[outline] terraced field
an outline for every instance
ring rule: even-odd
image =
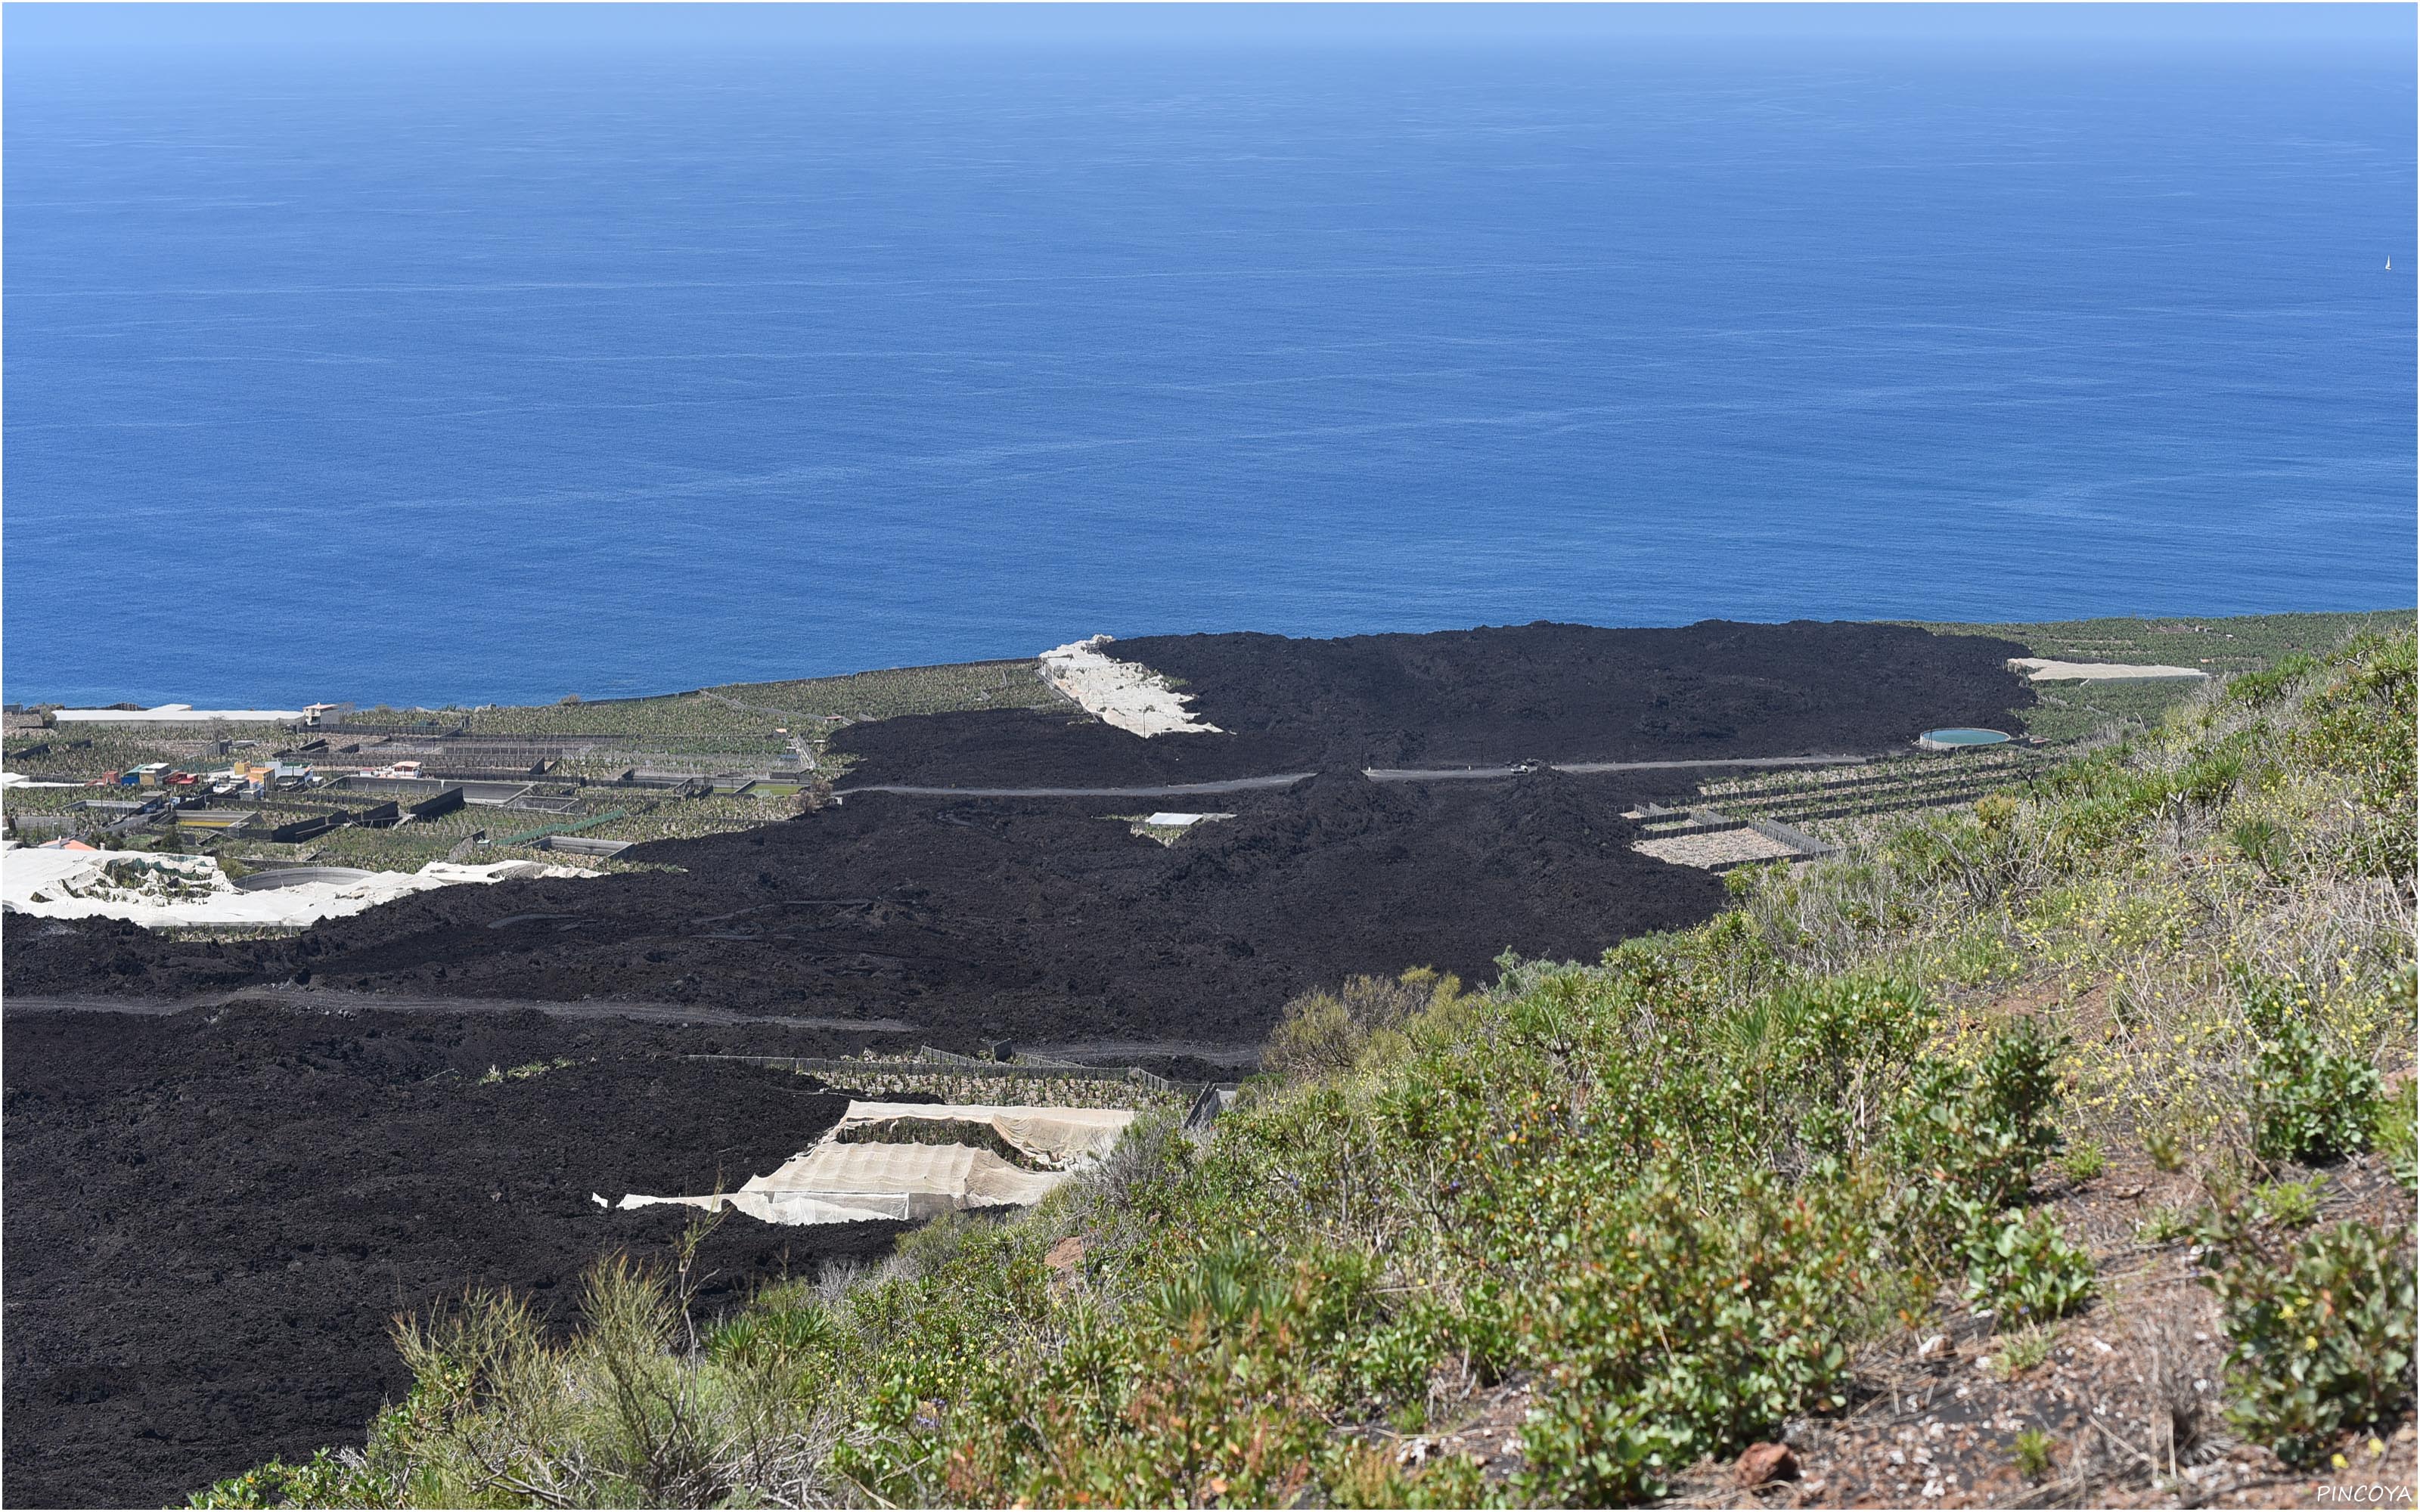
[[[1764,819],[1788,825],[1835,843],[1846,843],[1858,833],[1862,822],[1915,810],[1970,803],[1991,793],[2030,783],[2058,759],[2055,754],[2029,748],[2015,747],[1942,754],[1916,753],[1850,766],[1767,774],[1701,785],[1699,793],[1708,805],[1733,819]]]

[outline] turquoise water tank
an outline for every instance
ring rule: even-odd
[[[1945,751],[2007,743],[2012,738],[2009,733],[1993,730],[1963,727],[1953,727],[1926,731],[1916,740],[1920,748],[1930,750]]]

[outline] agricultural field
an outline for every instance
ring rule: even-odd
[[[345,717],[350,725],[425,725],[477,736],[568,742],[534,795],[562,799],[563,812],[475,808],[388,829],[343,829],[293,846],[241,840],[225,842],[229,854],[253,863],[295,859],[406,871],[437,859],[549,858],[615,871],[635,863],[540,853],[534,843],[549,832],[630,841],[690,839],[773,823],[814,800],[794,785],[768,783],[699,798],[612,785],[635,767],[707,777],[799,769],[826,784],[844,776],[861,758],[831,744],[839,730],[899,717],[1045,709],[1064,704],[1024,660],[874,671],[842,677],[721,686],[655,698],[438,710],[368,708]],[[1965,802],[2036,779],[2050,756],[2037,748],[1896,758],[1844,772],[1774,776],[1706,785],[1700,797],[1735,817],[1779,819],[1832,840],[1873,817]],[[1924,625],[1929,631],[2003,637],[2046,657],[2203,665],[2221,677],[2325,650],[2362,627],[2410,625],[2409,612],[2173,620],[2120,619],[1980,625]],[[39,780],[84,781],[155,760],[194,769],[291,748],[309,736],[282,727],[206,725],[146,727],[88,726],[13,733],[6,738],[6,769]],[[2037,704],[2009,713],[2002,726],[2060,748],[2152,731],[2169,712],[2205,694],[2201,684],[2180,680],[2036,684]],[[14,812],[56,812],[93,795],[81,790],[15,788],[6,801]],[[222,842],[187,834],[112,842],[205,851]],[[377,736],[355,736],[366,748],[338,762],[378,764]],[[312,800],[360,808],[360,795],[314,792]]]
[[[927,1070],[900,1070],[896,1061],[871,1059],[867,1064],[886,1067],[879,1071],[798,1070],[796,1073],[821,1084],[842,1083],[867,1099],[931,1097],[942,1103],[983,1105],[1129,1108],[1180,1117],[1187,1111],[1190,1088],[1156,1079],[1148,1082],[1103,1075],[1071,1065],[1063,1076],[1005,1078],[955,1069],[943,1061]]]
[[[1941,753],[1916,752],[1854,766],[1808,772],[1776,772],[1705,783],[1697,790],[1704,804],[1731,818],[1776,820],[1838,845],[1858,845],[1901,816],[1970,804],[1993,793],[2027,791],[2076,750],[2154,733],[2175,712],[2214,702],[2226,678],[2268,670],[2288,659],[2321,656],[2362,631],[2397,632],[2412,625],[2409,611],[2274,615],[2205,620],[2118,619],[1976,625],[1928,624],[1922,627],[1945,634],[1988,634],[2018,641],[2037,656],[2066,660],[2210,666],[2212,679],[2067,680],[2034,683],[2039,704],[2009,713],[2010,732],[2032,736],[2052,748],[2011,746]]]
[[[256,860],[297,861],[386,870],[414,870],[431,860],[497,861],[534,860],[610,872],[642,869],[642,862],[541,850],[536,841],[551,834],[573,834],[587,839],[634,841],[693,838],[753,827],[789,817],[798,811],[795,796],[747,795],[688,798],[633,790],[569,789],[581,807],[563,814],[472,806],[440,817],[386,829],[337,828],[296,847],[236,841],[229,853]]]
[[[540,852],[535,842],[550,832],[631,841],[690,839],[772,823],[799,812],[801,790],[796,783],[759,783],[743,792],[681,797],[665,791],[606,786],[635,767],[711,777],[798,767],[828,780],[847,769],[851,758],[825,749],[830,733],[846,725],[901,715],[1044,706],[1058,701],[1025,661],[886,670],[830,678],[726,686],[658,698],[439,710],[367,707],[343,717],[349,725],[423,726],[477,736],[595,737],[598,745],[567,748],[531,796],[564,800],[570,811],[559,813],[477,806],[385,829],[343,828],[295,845],[160,833],[112,839],[118,848],[222,851],[240,863],[308,861],[377,870],[415,870],[432,860],[544,859],[608,871],[628,870],[640,863]],[[163,761],[192,771],[291,749],[315,736],[279,725],[204,725],[146,727],[86,726],[13,733],[6,740],[6,768],[39,781],[89,782],[105,772]],[[88,789],[18,788],[7,795],[10,810],[30,813],[60,811],[97,795]],[[324,764],[379,765],[378,736],[337,733],[330,743],[373,747]],[[376,801],[355,794],[316,789],[298,800],[349,809]]]
[[[2285,655],[2323,655],[2351,635],[2366,632],[2391,634],[2411,627],[2415,617],[2411,609],[2345,613],[2299,613],[2207,618],[2105,618],[2075,621],[1992,624],[1909,623],[1937,633],[2000,637],[2025,644],[2033,655],[2049,659],[2160,664],[2206,668],[2214,675],[2259,670]]]
[[[2413,625],[2412,610],[2341,613],[2303,613],[2207,618],[2108,618],[2074,621],[1983,624],[1909,622],[1939,634],[1994,636],[2021,642],[2035,656],[2048,659],[2180,666],[2206,670],[2213,679],[2267,669],[2283,657],[2322,656],[2351,635],[2366,632],[2395,634]],[[2015,732],[2057,744],[2147,732],[2192,697],[2199,685],[2184,678],[2108,681],[2046,681],[2034,684],[2039,704],[2011,714]]]
[[[1704,804],[1733,819],[1765,819],[1789,825],[1833,843],[1849,844],[1877,820],[1971,803],[1992,793],[2025,786],[2041,779],[2060,759],[2053,753],[2020,746],[1946,753],[1916,753],[1852,766],[1768,773],[1702,784],[1698,792]]]
[[[86,725],[9,733],[0,744],[6,769],[39,780],[88,780],[109,770],[120,771],[155,762],[223,764],[230,756],[261,759],[297,738],[284,726],[276,724],[200,724],[143,726]]]
[[[2204,685],[2188,679],[2132,679],[2110,681],[2043,681],[2033,684],[2039,703],[2014,715],[2021,732],[2054,744],[2071,744],[2100,736],[2137,733],[2156,728],[2168,712],[2193,700]]]
[[[1059,699],[1034,673],[1034,663],[1022,660],[872,671],[838,677],[722,686],[657,698],[533,706],[489,706],[462,712],[473,734],[598,735],[665,749],[661,743],[739,742],[717,748],[753,749],[778,727],[819,740],[823,733],[809,726],[868,721],[907,715],[1051,706]],[[363,722],[382,721],[395,712],[380,710],[356,716]]]

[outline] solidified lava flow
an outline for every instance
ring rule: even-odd
[[[401,1381],[385,1323],[475,1284],[514,1287],[567,1319],[581,1268],[614,1243],[659,1248],[680,1225],[661,1212],[600,1213],[588,1196],[738,1181],[813,1142],[844,1102],[788,1073],[675,1059],[681,1050],[817,1055],[930,1041],[1256,1044],[1290,995],[1354,974],[1431,965],[1483,981],[1498,954],[1587,959],[1625,936],[1703,921],[1724,897],[1718,878],[1633,852],[1627,805],[1691,791],[1691,774],[1649,772],[1381,785],[1361,767],[1749,758],[1891,749],[1937,724],[1994,724],[2032,696],[2003,665],[2014,644],[1884,625],[1714,624],[1652,632],[1553,625],[1310,642],[1247,635],[1129,640],[1111,649],[1172,676],[1226,734],[1137,739],[1065,710],[901,717],[847,731],[858,782],[964,786],[1148,784],[1311,770],[1310,781],[1198,805],[1234,812],[1164,847],[1118,817],[1162,805],[1125,798],[923,798],[861,792],[840,807],[768,827],[626,852],[674,870],[441,889],[270,942],[177,942],[122,923],[6,919],[8,996],[98,998],[132,1009],[284,986],[302,1005],[154,1013],[18,1011],[7,1015],[7,1501],[19,1504],[158,1504],[271,1456],[351,1441]],[[792,1231],[730,1222],[715,1234],[716,1304],[775,1273],[889,1248],[889,1226]],[[802,1022],[686,1027],[614,1016],[628,1003]],[[543,1065],[541,1073],[487,1081],[488,1069]]]
[[[13,992],[176,995],[291,980],[369,994],[551,1000],[601,996],[917,1024],[934,1043],[963,1050],[987,1035],[1050,1041],[1109,1035],[1254,1043],[1288,995],[1350,973],[1427,964],[1479,978],[1506,948],[1529,955],[1589,956],[1627,934],[1701,921],[1723,897],[1717,878],[1634,853],[1619,791],[1606,779],[1541,773],[1505,782],[1381,786],[1354,774],[1323,776],[1248,803],[1170,848],[1135,835],[1104,800],[932,800],[867,794],[820,814],[740,834],[654,845],[626,854],[684,870],[431,891],[286,939],[215,949],[101,925],[70,933],[12,920],[8,941]]]
[[[1805,622],[1776,625],[1708,622],[1682,628],[1616,629],[1554,625],[1310,640],[1258,634],[1150,637],[1112,642],[1107,650],[1175,679],[1196,713],[1230,734],[1138,739],[1065,711],[935,715],[871,723],[845,731],[836,744],[866,758],[855,779],[924,785],[989,786],[1063,782],[1073,770],[1098,783],[1192,782],[1293,770],[1763,757],[1903,749],[1922,730],[1949,722],[1993,726],[2035,698],[2004,663],[2027,652],[2014,641],[1885,625]]]
[[[615,1246],[659,1258],[682,1224],[659,1211],[601,1211],[590,1197],[737,1182],[814,1142],[847,1102],[787,1072],[683,1061],[661,1052],[736,1050],[832,1053],[787,1029],[775,1039],[513,1014],[483,1017],[314,1012],[249,1008],[166,1016],[52,1012],[8,1014],[5,1133],[7,1288],[5,1501],[11,1505],[163,1505],[271,1457],[360,1441],[370,1417],[407,1384],[387,1332],[391,1316],[430,1308],[475,1286],[513,1288],[558,1323],[572,1318],[582,1270]],[[707,1239],[703,1312],[729,1305],[763,1278],[887,1251],[898,1225],[800,1229],[726,1222]],[[543,1072],[487,1081],[489,1070],[534,1066]]]

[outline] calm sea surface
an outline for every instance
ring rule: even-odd
[[[2414,85],[2409,47],[2368,67],[2225,58],[2128,67],[1611,46],[940,51],[728,43],[582,52],[335,49],[306,57],[9,51],[5,98],[5,671],[9,699],[537,701],[1030,653],[1080,635],[1248,628],[1318,635],[1559,619],[1637,625],[1716,616],[1990,619],[2399,607],[2414,599]]]

